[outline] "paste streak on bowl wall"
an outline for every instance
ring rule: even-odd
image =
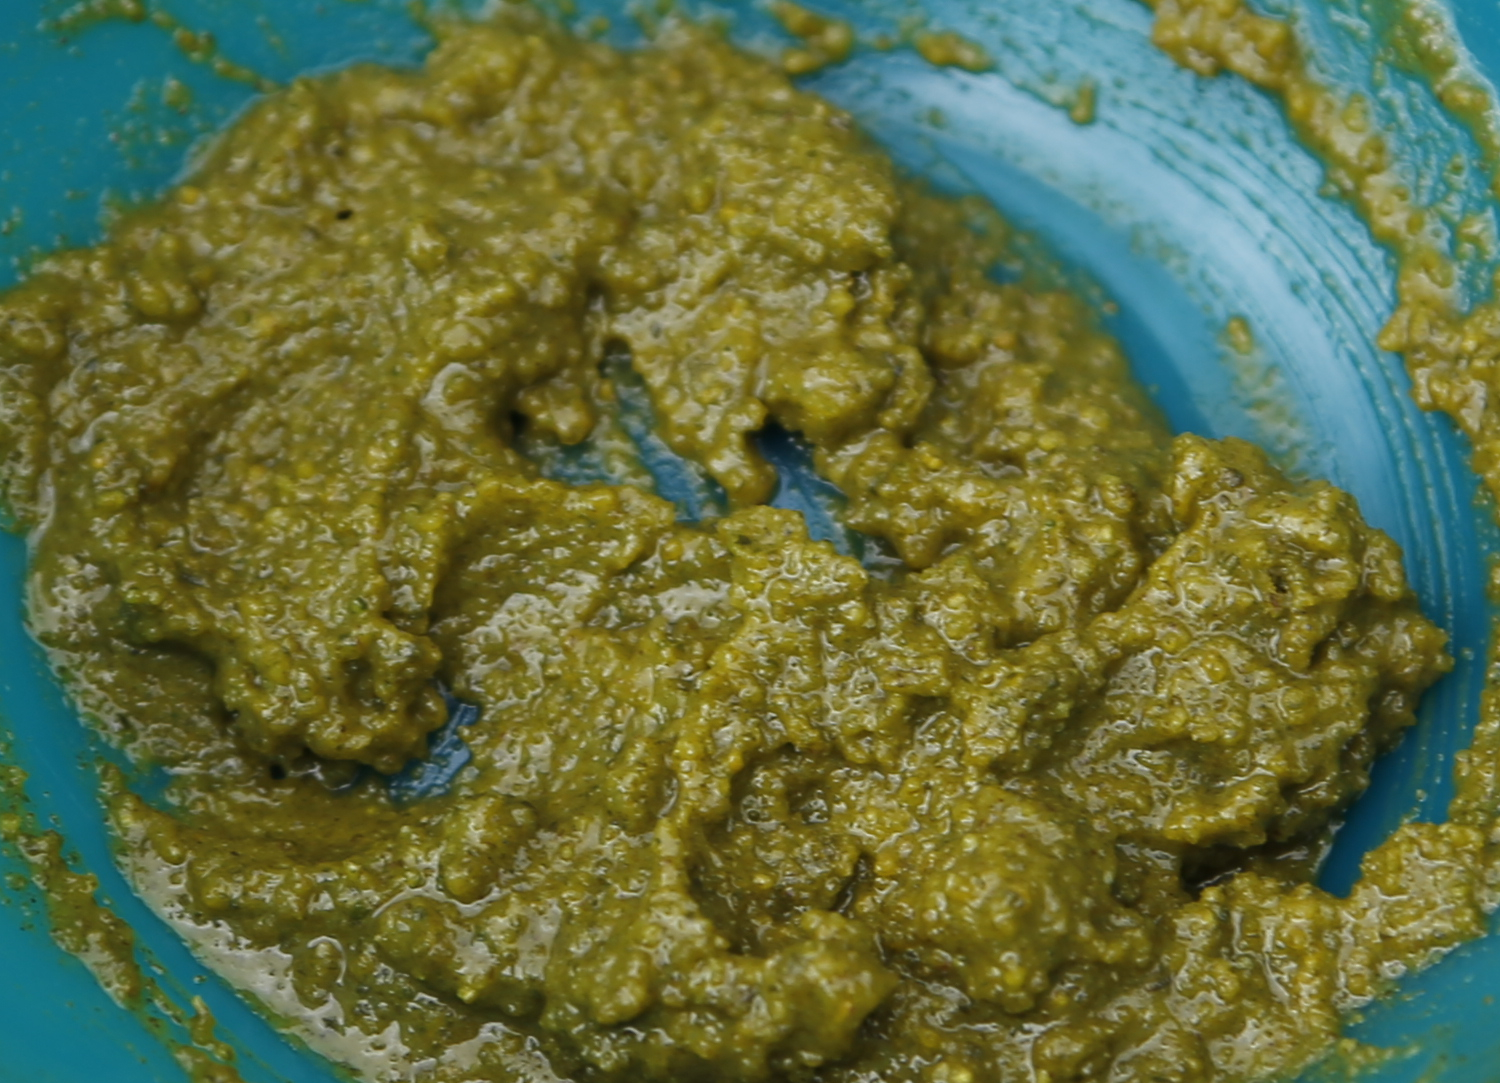
[[[166,808],[122,795],[113,811],[140,877],[183,928],[283,962],[299,1031],[317,1048],[383,1035],[388,1071],[439,1079],[988,1080],[1249,1080],[1299,1069],[1328,1050],[1346,1012],[1386,989],[1390,977],[1483,930],[1492,895],[1489,820],[1472,778],[1453,824],[1409,824],[1373,854],[1347,900],[1310,883],[1328,828],[1447,663],[1442,634],[1418,612],[1395,546],[1330,485],[1286,479],[1251,445],[1169,434],[1080,300],[990,279],[1006,230],[983,206],[937,199],[904,183],[842,113],[709,34],[679,26],[639,53],[619,53],[513,12],[487,24],[448,24],[422,72],[363,68],[302,80],[262,101],[164,203],[130,214],[100,247],[53,256],[0,302],[6,496],[33,534],[32,623],[85,708],[120,725],[133,752],[174,772]],[[616,396],[600,364],[625,353],[650,392],[661,437],[721,484],[735,511],[697,526],[641,487],[563,484],[518,448],[603,439]],[[848,501],[844,521],[898,558],[862,566],[765,501],[777,483],[752,436],[771,423],[800,434]],[[401,807],[379,777],[418,757],[445,716],[439,682],[484,711],[466,736],[474,761],[448,795]],[[1243,12],[1206,38],[1206,16],[1162,5],[1157,34],[1181,58],[1296,55]]]

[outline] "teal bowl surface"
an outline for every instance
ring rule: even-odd
[[[909,50],[858,50],[849,62],[808,78],[804,84],[850,110],[905,168],[948,190],[983,193],[1033,238],[1039,257],[1093,299],[1175,428],[1256,439],[1295,471],[1328,478],[1357,495],[1367,517],[1399,540],[1427,612],[1450,632],[1457,666],[1425,700],[1419,726],[1386,761],[1340,833],[1322,878],[1329,891],[1347,890],[1363,853],[1406,819],[1441,819],[1451,792],[1452,755],[1467,744],[1478,706],[1491,613],[1483,590],[1496,530],[1451,423],[1415,408],[1400,361],[1372,345],[1393,300],[1393,265],[1351,210],[1322,192],[1321,165],[1293,139],[1274,100],[1233,78],[1201,80],[1149,45],[1150,11],[1133,0],[929,0],[927,4],[827,2],[810,6],[851,19],[865,36],[894,31],[917,12],[986,46],[997,67],[983,74],[931,67]],[[0,286],[16,280],[38,251],[97,240],[106,206],[150,197],[180,175],[195,148],[255,94],[189,60],[158,27],[106,21],[64,37],[42,25],[62,5],[8,0],[0,4]],[[61,829],[79,866],[99,876],[101,896],[137,931],[143,963],[179,1005],[203,998],[247,1083],[338,1079],[328,1063],[282,1036],[196,959],[115,870],[97,796],[99,761],[111,754],[79,724],[22,624],[23,539],[0,537],[0,714],[39,820]],[[176,1083],[189,1078],[158,1035],[185,1037],[169,1019],[117,1008],[81,963],[52,945],[41,899],[15,887],[0,890],[0,1079],[38,1083]],[[1327,80],[1369,93],[1424,202],[1441,202],[1453,215],[1493,214],[1481,168],[1449,172],[1450,159],[1480,162],[1468,133],[1437,106],[1428,84],[1394,64],[1383,21],[1398,3],[1278,0],[1265,8],[1297,19]],[[1373,1083],[1496,1083],[1500,1071],[1500,935],[1465,946],[1366,1012],[1351,1033],[1399,1054],[1369,1076]],[[187,27],[214,32],[226,57],[277,81],[359,60],[417,64],[429,40],[401,3],[384,0],[174,0],[163,5]],[[1470,48],[1475,74],[1500,73],[1500,8],[1491,0],[1457,0],[1446,13]],[[690,12],[725,19],[736,41],[769,52],[785,41],[761,5],[734,2],[688,6]],[[826,517],[818,486],[789,458],[778,502]],[[573,17],[608,14],[622,44],[641,38],[624,4],[593,0]],[[1224,329],[1232,316],[1249,322],[1257,347],[1246,357],[1229,349]],[[1067,113],[1085,82],[1098,94],[1095,120],[1075,125]],[[1492,267],[1476,254],[1465,266],[1475,290],[1487,285]]]

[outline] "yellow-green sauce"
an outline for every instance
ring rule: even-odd
[[[781,65],[786,72],[793,75],[810,73],[830,64],[839,63],[847,59],[853,49],[855,38],[853,27],[847,21],[825,17],[788,0],[777,0],[771,7],[771,11],[787,32],[802,40],[803,45],[785,50],[781,57]]]
[[[918,52],[928,63],[942,67],[956,67],[972,72],[983,72],[993,67],[993,60],[980,45],[952,31],[922,31],[914,35],[913,44]]]
[[[363,1067],[435,1080],[1202,1081],[1248,1081],[1297,1071],[1333,1047],[1347,1013],[1484,926],[1496,902],[1500,711],[1491,695],[1449,824],[1408,824],[1374,852],[1345,900],[1311,883],[1332,826],[1448,663],[1442,634],[1418,612],[1395,545],[1328,484],[1288,480],[1251,445],[1170,434],[1081,300],[992,279],[1007,231],[982,205],[938,199],[904,182],[844,114],[711,34],[677,26],[644,51],[622,54],[513,12],[484,25],[447,25],[422,72],[363,68],[302,80],[260,102],[168,200],[129,215],[100,247],[51,256],[0,302],[0,413],[6,499],[32,534],[31,620],[81,704],[142,761],[166,765],[175,781],[160,809],[122,792],[111,807],[138,883],[201,949],[315,1046]],[[1411,245],[1391,344],[1408,348],[1423,400],[1456,412],[1490,475],[1500,424],[1484,396],[1497,314],[1450,315],[1401,202],[1332,125],[1349,114],[1309,78],[1284,27],[1230,5],[1161,2],[1157,40],[1198,71],[1236,70],[1277,92],[1386,241]],[[660,438],[723,488],[729,514],[692,524],[657,494],[621,436],[613,367],[625,360],[649,393]],[[872,556],[862,565],[768,502],[778,481],[753,438],[771,424],[800,435]],[[474,758],[447,795],[401,805],[385,784],[447,719],[442,686],[482,713],[463,733]],[[541,467],[565,446],[595,446],[630,484],[568,485]]]

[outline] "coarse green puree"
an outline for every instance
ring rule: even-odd
[[[1492,755],[1471,756],[1452,823],[1406,825],[1366,858],[1362,880],[1341,900],[1310,883],[1332,825],[1448,662],[1442,634],[1418,612],[1396,546],[1331,485],[1290,480],[1247,443],[1170,435],[1080,300],[992,279],[1007,236],[992,212],[907,186],[844,114],[708,32],[678,25],[639,53],[574,40],[537,17],[509,11],[484,24],[448,24],[422,72],[363,67],[300,81],[262,101],[165,202],[127,215],[101,247],[52,255],[0,303],[0,393],[6,498],[33,537],[30,618],[81,704],[143,761],[166,765],[174,782],[159,809],[122,792],[112,810],[139,884],[186,931],[240,962],[240,979],[321,1047],[388,1078],[517,1080],[1244,1081],[1295,1071],[1328,1051],[1345,1015],[1448,947],[1481,933],[1497,900]],[[607,357],[626,357],[649,393],[661,439],[723,487],[731,513],[691,525],[648,484],[569,485],[540,470],[534,447],[597,443],[624,457]],[[890,558],[858,563],[767,502],[777,482],[752,437],[771,423],[799,434],[847,501],[844,521]],[[1185,61],[1236,68],[1267,33],[1236,5],[1162,2],[1157,33]],[[421,755],[446,716],[442,685],[483,712],[464,734],[474,759],[446,796],[397,804],[383,779]],[[1311,87],[1289,46],[1277,62]]]

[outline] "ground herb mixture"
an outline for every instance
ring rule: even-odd
[[[617,52],[516,12],[445,28],[423,71],[363,67],[300,81],[260,102],[166,201],[128,215],[99,247],[51,256],[0,302],[0,411],[6,497],[34,538],[30,618],[79,700],[141,760],[165,765],[174,780],[160,808],[122,793],[112,810],[140,885],[174,921],[309,1041],[379,1077],[474,1081],[1247,1081],[1296,1070],[1327,1052],[1346,1012],[1484,926],[1497,897],[1493,812],[1404,827],[1373,853],[1347,900],[1311,884],[1332,825],[1448,662],[1442,633],[1419,613],[1396,547],[1335,487],[1286,478],[1252,445],[1169,433],[1079,299],[995,279],[1006,229],[985,207],[912,188],[841,112],[710,33],[679,25],[641,52]],[[648,393],[659,438],[722,489],[727,514],[693,522],[655,492],[620,429],[621,365]],[[769,505],[778,483],[756,440],[768,428],[797,434],[866,547],[864,561],[810,535],[802,515]],[[400,802],[386,780],[424,755],[455,701],[479,708],[464,736],[473,759],[445,795]],[[1172,7],[1157,27],[1189,61],[1245,49],[1245,14]],[[570,447],[593,447],[629,484],[577,484],[547,467]]]

